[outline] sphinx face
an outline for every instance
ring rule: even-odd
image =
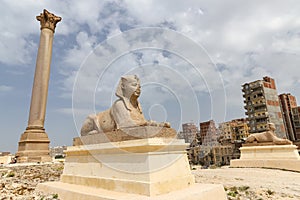
[[[141,92],[141,88],[140,83],[137,79],[131,79],[127,80],[125,84],[123,86],[123,93],[125,97],[129,98],[133,95],[137,97],[139,97]]]
[[[273,123],[269,123],[268,126],[269,124],[269,129],[272,131],[276,130],[275,124]]]

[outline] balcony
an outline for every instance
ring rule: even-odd
[[[266,115],[257,115],[256,114],[255,119],[263,119],[269,117]]]
[[[258,107],[261,106],[266,105],[266,102],[264,101],[260,102],[259,102],[255,104],[253,104],[254,107]]]
[[[257,128],[261,127],[265,128],[263,127],[266,126],[268,122],[269,121],[265,120],[261,121],[263,120],[256,122],[256,126]]]
[[[252,92],[252,89],[249,88],[247,89],[244,88],[242,89],[243,95],[247,95]]]
[[[260,119],[257,119],[256,124],[257,125],[263,125],[263,126],[267,124],[267,122],[268,124],[267,119],[262,119],[264,120]]]
[[[248,120],[250,121],[256,118],[254,117],[256,116],[251,115],[253,116],[249,115],[248,116]]]
[[[256,106],[255,108],[255,112],[266,112],[267,110],[266,106],[262,105],[264,106]]]
[[[254,90],[254,89],[262,87],[263,86],[259,83],[253,83],[255,84],[250,84],[250,88]]]
[[[254,99],[259,100],[265,101],[265,97],[263,96],[256,95],[258,96]]]
[[[262,97],[264,93],[262,89],[255,89],[257,90],[253,90],[251,94],[253,95],[258,94],[262,94]]]

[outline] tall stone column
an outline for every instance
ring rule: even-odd
[[[17,162],[42,162],[51,161],[49,153],[49,145],[50,141],[45,130],[44,125],[48,92],[48,88],[50,73],[50,68],[52,53],[52,48],[53,38],[55,30],[56,24],[61,21],[61,17],[56,16],[44,9],[43,13],[36,17],[37,20],[40,21],[41,28],[40,41],[39,45],[34,79],[32,93],[30,110],[28,124],[26,131],[22,134],[19,143],[17,155]]]

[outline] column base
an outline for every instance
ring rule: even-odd
[[[30,128],[29,126],[23,134],[22,134],[19,142],[18,151],[16,154],[17,160],[18,163],[35,162],[49,162],[53,160],[50,156],[49,145],[50,141],[47,134],[43,128]]]

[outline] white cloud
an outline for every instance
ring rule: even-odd
[[[184,77],[190,77],[189,81],[194,90],[198,92],[216,91],[222,89],[222,79],[224,80],[227,96],[227,104],[237,110],[243,110],[241,99],[240,84],[262,78],[262,76],[269,75],[277,79],[279,91],[284,91],[294,87],[300,77],[298,66],[299,61],[300,25],[299,14],[300,4],[296,1],[279,2],[281,1],[263,2],[259,1],[243,2],[229,1],[225,2],[213,1],[173,1],[124,0],[100,1],[92,0],[88,3],[83,1],[71,1],[37,2],[28,0],[19,4],[15,1],[4,1],[4,5],[1,10],[1,15],[5,16],[6,21],[19,18],[9,23],[0,22],[0,27],[3,31],[0,38],[2,47],[0,53],[0,61],[7,64],[22,64],[34,61],[33,50],[38,46],[30,40],[28,36],[33,35],[37,36],[39,32],[39,23],[34,19],[45,7],[56,14],[62,16],[63,20],[57,26],[56,34],[67,36],[72,35],[75,39],[70,41],[72,45],[65,49],[60,61],[62,68],[60,72],[65,78],[62,88],[63,95],[70,98],[77,70],[91,52],[95,50],[93,54],[94,58],[85,63],[89,68],[88,73],[83,73],[81,79],[85,84],[81,89],[86,92],[95,90],[97,81],[105,65],[127,50],[142,46],[157,47],[164,49],[175,48],[175,50],[181,50],[180,54],[192,61],[201,70],[198,77],[192,67],[184,67],[183,57],[179,59],[164,57],[161,53],[145,52],[142,58],[138,59],[133,55],[120,57],[118,65],[114,71],[107,71],[105,75],[112,82],[111,86],[100,89],[108,94],[118,80],[119,75],[138,65],[157,62],[161,65],[169,66],[178,72]],[[188,37],[197,43],[199,48],[203,45],[214,62],[223,65],[224,69],[218,71],[209,59],[204,61],[198,58],[205,56],[205,51],[199,54],[195,48],[188,48],[187,43],[188,39],[180,41],[175,38],[168,38],[171,42],[166,42],[166,38],[158,33],[153,40],[147,40],[149,36],[141,37],[123,34],[126,38],[114,40],[123,31],[133,27],[158,26],[171,28]],[[83,102],[88,102],[89,95],[81,95]],[[96,46],[108,37],[108,42],[97,48]],[[179,90],[181,80],[172,82]],[[154,73],[147,78],[157,81]],[[108,101],[101,102],[105,105],[111,102],[111,96]],[[283,67],[287,68],[285,74],[281,72]],[[19,12],[24,9],[31,10],[27,12]],[[296,95],[300,96],[300,92],[294,90]],[[103,60],[98,58],[101,53]]]
[[[117,26],[122,22],[121,18],[123,14],[126,18],[137,22],[137,27],[148,26],[160,26],[163,24],[170,24],[180,33],[184,34],[205,47],[214,62],[222,64],[228,68],[218,74],[212,63],[209,68],[203,63],[197,63],[201,68],[201,73],[205,82],[190,81],[195,90],[199,91],[203,91],[207,90],[212,91],[222,88],[219,81],[214,81],[220,76],[224,79],[227,96],[227,105],[233,109],[240,110],[241,115],[243,115],[243,106],[240,88],[240,85],[246,82],[259,79],[266,75],[274,76],[279,80],[284,80],[284,76],[280,75],[282,62],[278,63],[274,62],[274,57],[278,56],[278,52],[282,53],[281,57],[285,57],[285,54],[298,54],[299,33],[292,37],[285,34],[288,30],[294,33],[300,30],[294,25],[299,23],[297,9],[295,9],[300,6],[295,4],[292,10],[288,4],[273,3],[272,5],[264,3],[241,3],[231,2],[224,4],[220,4],[215,1],[209,3],[202,1],[189,1],[188,3],[180,1],[166,1],[162,2],[154,1],[125,1],[125,4],[121,3],[118,5],[123,9],[123,13],[115,13],[109,18],[104,18],[101,23],[104,24],[112,24],[108,36],[121,32]],[[121,60],[128,65],[135,66],[142,63],[150,63],[154,61],[170,66],[175,70],[179,60],[168,61],[168,59],[158,54],[154,57],[146,54],[138,62],[128,58]],[[113,46],[122,49],[130,48],[144,44],[144,46],[159,46],[160,40],[153,40],[149,42],[135,38],[132,44],[125,40],[118,40],[118,42],[110,44],[110,48]],[[186,48],[186,41],[179,41],[175,39],[173,41],[177,47],[184,50],[189,56],[195,50]],[[181,70],[180,73],[185,77],[192,77],[196,74],[191,67],[188,71]],[[81,48],[72,57],[76,60],[75,58],[81,58],[80,53],[88,51]],[[288,56],[291,60],[287,62],[291,67],[296,60],[294,56]],[[116,74],[110,74],[109,77],[117,82],[118,78]],[[283,88],[291,87],[292,81],[286,81]],[[87,42],[93,40],[93,34],[84,39]],[[111,52],[109,51],[103,54],[109,57]],[[181,85],[173,82],[177,87],[179,89]],[[120,72],[124,68],[119,64]],[[200,57],[200,55],[195,55],[190,58]],[[88,78],[87,82],[91,82],[90,75]],[[111,99],[104,104],[110,103]],[[294,74],[295,79],[299,77]],[[169,46],[163,46],[164,49]],[[77,42],[79,46],[81,42]],[[89,63],[96,65],[96,63]]]
[[[77,70],[80,65],[91,52],[95,46],[96,44],[96,40],[95,36],[93,36],[89,37],[87,33],[83,31],[81,31],[77,34],[76,39],[76,44],[73,48],[68,50],[63,60],[64,66],[69,67],[70,67]]]
[[[69,0],[38,1],[32,0],[2,0],[0,10],[0,29],[0,67],[5,68],[0,78],[7,84],[0,86],[0,93],[17,95],[21,93],[9,92],[16,88],[20,91],[25,91],[25,82],[20,82],[21,75],[28,77],[33,70],[21,70],[26,66],[34,66],[35,62],[40,30],[39,22],[34,18],[45,8],[63,18],[56,28],[51,71],[51,80],[60,89],[50,88],[48,108],[59,110],[52,119],[63,118],[53,127],[64,127],[66,132],[72,132],[73,124],[67,124],[65,114],[71,114],[74,110],[69,108],[73,97],[76,113],[75,120],[79,128],[85,116],[91,112],[98,112],[108,107],[114,99],[114,90],[120,76],[125,73],[139,73],[142,83],[159,83],[170,88],[153,85],[144,85],[141,98],[143,104],[147,109],[156,103],[164,107],[172,124],[193,120],[198,123],[197,119],[205,120],[214,119],[218,122],[224,120],[223,113],[227,110],[226,120],[243,117],[244,113],[241,87],[243,83],[259,79],[267,75],[275,78],[279,93],[290,92],[300,100],[300,70],[299,66],[300,60],[300,4],[299,0],[273,1],[252,1],[186,0],[107,0],[103,1],[93,0],[85,1]],[[175,37],[158,32],[154,34],[150,31],[142,37],[137,33],[129,35],[124,31],[146,27],[160,27],[173,30],[190,39],[180,40]],[[72,97],[73,88],[76,75],[82,63],[88,69],[78,78],[83,83],[74,87],[80,91]],[[190,97],[194,90],[198,99],[200,113],[195,112],[194,101],[184,99]],[[137,50],[136,48],[148,46],[174,51],[164,54],[157,50],[150,49]],[[191,66],[186,62],[190,62],[199,68],[199,73]],[[11,129],[10,125],[4,132],[21,132]],[[91,59],[84,60],[92,50]],[[180,113],[180,108],[184,108],[187,113]],[[174,99],[180,99],[181,106]],[[201,45],[206,50],[201,53]],[[172,96],[170,90],[178,94]],[[226,97],[223,88],[222,81],[223,79]],[[18,111],[23,109],[15,105]],[[217,70],[212,64],[217,63]],[[50,120],[51,112],[47,112]],[[67,109],[60,109],[62,105]],[[64,134],[57,135],[57,139]]]
[[[4,85],[0,85],[0,92],[5,92],[12,91],[14,88],[11,86]]]

